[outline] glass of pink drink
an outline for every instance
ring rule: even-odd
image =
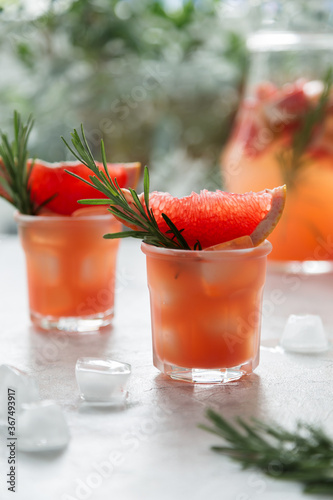
[[[34,325],[45,330],[58,330],[68,332],[93,332],[111,323],[114,313],[114,295],[116,262],[119,240],[110,241],[103,239],[103,234],[121,231],[121,224],[111,214],[103,215],[81,215],[76,217],[58,216],[29,216],[16,213],[15,217],[26,259],[30,310],[31,319]]]
[[[271,250],[271,245],[267,240],[257,247],[244,249],[228,249],[212,251],[190,251],[169,249],[142,244],[142,251],[146,254],[148,283],[150,294],[154,365],[162,372],[174,378],[191,382],[218,383],[236,380],[245,374],[251,373],[259,364],[259,352],[263,287],[265,281],[267,256]]]

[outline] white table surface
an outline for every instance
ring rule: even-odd
[[[68,447],[60,453],[39,454],[21,453],[18,458],[17,493],[7,493],[5,485],[7,469],[4,443],[0,441],[0,498],[20,500],[70,500],[87,499],[99,500],[120,498],[124,500],[198,500],[209,498],[228,500],[297,500],[301,498],[324,498],[304,495],[299,485],[269,479],[254,470],[242,471],[239,465],[211,451],[210,446],[221,441],[199,429],[196,424],[205,421],[205,408],[211,407],[229,418],[237,415],[257,417],[275,421],[292,428],[298,419],[322,424],[333,437],[333,352],[317,355],[293,355],[280,352],[275,348],[288,313],[320,313],[331,339],[333,335],[333,275],[304,278],[269,274],[265,291],[261,362],[255,373],[239,381],[225,385],[194,385],[173,381],[160,374],[152,365],[149,304],[144,257],[137,241],[122,241],[119,255],[116,312],[113,329],[102,334],[67,337],[38,333],[29,325],[24,258],[17,238],[0,236],[0,363],[11,364],[31,374],[39,385],[41,398],[56,400],[63,409],[70,428],[71,440]],[[98,356],[104,355],[133,364],[127,408],[120,411],[87,408],[80,403],[74,373],[75,360],[81,356]]]

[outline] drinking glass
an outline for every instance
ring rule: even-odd
[[[15,213],[15,219],[18,225],[20,239],[25,253],[31,322],[36,326],[45,330],[58,330],[68,332],[93,332],[111,323],[114,313],[114,299],[116,260],[119,241],[102,239],[104,234],[121,231],[121,225],[111,214],[70,217],[62,216],[31,216]]]
[[[195,251],[168,249],[142,243],[141,249],[146,254],[148,286],[150,294],[153,353],[154,365],[162,372],[175,379],[200,383],[221,383],[239,379],[245,374],[251,373],[259,364],[259,352],[263,287],[265,282],[267,256],[273,247],[266,241],[257,247],[245,249],[228,249],[213,251]]]

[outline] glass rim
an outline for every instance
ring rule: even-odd
[[[332,50],[333,40],[333,33],[314,33],[291,31],[272,31],[262,30],[254,33],[249,36],[246,43],[248,49],[252,52],[260,52],[279,51],[290,50],[292,47],[295,51],[314,50]]]
[[[28,223],[49,222],[53,221],[54,222],[64,222],[64,223],[76,221],[82,221],[86,220],[91,221],[98,220],[102,221],[112,218],[110,219],[118,220],[111,213],[107,214],[89,215],[85,215],[73,216],[67,215],[45,216],[41,215],[41,216],[22,214],[17,210],[14,213],[14,220],[19,223]]]
[[[189,259],[193,258],[196,260],[206,260],[204,259],[216,260],[222,258],[238,258],[243,257],[254,258],[268,255],[272,250],[272,245],[266,238],[259,246],[240,249],[235,249],[207,250],[192,250],[174,249],[159,247],[141,242],[141,249],[144,254],[148,256],[166,258],[184,258]]]

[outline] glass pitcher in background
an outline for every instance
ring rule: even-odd
[[[297,9],[294,2],[269,2],[277,6],[269,29],[258,31],[249,37],[247,43],[250,54],[250,64],[244,94],[231,135],[222,155],[222,170],[226,190],[236,192],[258,191],[283,184],[287,185],[287,201],[282,219],[270,238],[273,248],[270,258],[277,268],[292,269],[297,265],[314,272],[333,271],[333,31],[329,22],[333,22],[333,2],[299,2]],[[289,14],[294,6],[293,15]]]

